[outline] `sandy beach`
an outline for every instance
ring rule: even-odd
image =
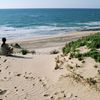
[[[13,40],[9,40],[8,42],[9,44],[18,43],[24,48],[29,49],[38,49],[50,47],[50,48],[55,47],[62,47],[68,42],[72,41],[73,39],[73,41],[79,39],[80,37],[87,36],[91,34],[93,34],[99,32],[100,32],[100,31],[82,31],[80,32],[72,32],[64,34],[50,36],[46,36],[42,37],[44,36],[38,37],[34,37],[29,39],[25,39],[15,40],[17,39]]]
[[[9,44],[13,44],[18,43],[21,47],[26,49],[29,50],[35,50],[37,54],[31,54],[23,55],[15,50],[16,52],[12,55],[15,55],[11,57],[9,56],[0,56],[0,100],[100,100],[100,92],[89,86],[85,82],[81,83],[82,82],[76,82],[72,77],[72,75],[70,71],[65,67],[69,65],[70,63],[73,67],[76,64],[84,66],[86,66],[79,69],[75,69],[76,73],[84,76],[85,77],[92,77],[96,76],[96,73],[97,69],[91,67],[95,65],[96,64],[98,65],[98,69],[100,69],[100,63],[96,63],[93,59],[89,58],[88,57],[85,61],[85,65],[75,59],[69,60],[68,55],[66,58],[62,56],[62,47],[68,42],[73,41],[85,36],[96,33],[100,31],[84,31],[80,32],[73,32],[69,34],[49,37],[44,37],[34,38],[22,40],[14,40],[8,41]],[[57,69],[59,70],[55,70],[56,62],[56,60],[59,58],[64,64],[64,65]],[[49,53],[53,50],[57,50],[60,52],[57,54],[51,54]],[[66,59],[67,63],[64,63],[64,62]],[[81,49],[84,50],[84,49],[85,48]]]

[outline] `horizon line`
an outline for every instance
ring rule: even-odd
[[[75,10],[80,9],[85,9],[83,10],[87,9],[91,9],[90,10],[94,9],[98,9],[99,11],[100,8],[0,8],[0,10],[15,10],[13,9],[17,10],[20,9],[18,10],[23,9],[38,9],[36,10],[41,9],[77,9]]]
[[[15,7],[17,8],[0,8],[1,9],[100,9],[100,8],[80,8],[82,7],[75,8],[77,7],[73,8],[75,7],[69,8],[65,8],[61,7],[63,8],[57,7],[52,8],[54,7],[51,8],[51,7],[46,8],[48,7],[42,8],[43,7],[39,8],[35,7],[37,8],[28,7],[24,8],[25,7],[19,8]]]

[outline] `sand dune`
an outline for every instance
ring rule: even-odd
[[[78,34],[70,35],[70,38],[66,37],[58,37],[58,40],[54,38],[44,39],[44,44],[42,41],[41,43],[41,39],[37,40],[23,41],[18,43],[25,48],[32,50],[32,49],[36,50],[36,54],[31,54],[23,55],[19,53],[13,54],[15,55],[11,57],[9,56],[0,56],[0,100],[100,100],[100,91],[96,90],[97,88],[89,86],[85,81],[80,78],[81,82],[78,79],[77,81],[73,78],[77,78],[79,77],[73,77],[74,74],[77,76],[77,74],[84,76],[85,78],[94,77],[98,78],[98,84],[99,82],[99,76],[96,71],[100,69],[100,64],[95,62],[93,59],[89,58],[85,59],[85,63],[80,62],[76,59],[69,59],[68,56],[64,57],[61,52],[62,47],[65,42],[74,39],[78,39],[76,38],[82,37],[82,33],[76,33]],[[59,59],[61,63],[61,66],[56,69],[55,68],[57,59]],[[60,51],[60,53],[56,54],[50,54],[50,51],[54,50],[55,49],[56,49]],[[73,67],[75,74],[70,71],[74,71],[70,69],[69,65]],[[94,68],[95,64],[97,64],[99,68]],[[76,63],[79,66],[83,66],[81,67],[76,67]],[[60,39],[62,39],[60,45],[58,45],[60,41]],[[39,45],[35,44],[35,41],[37,41]],[[46,42],[48,43],[44,45],[45,42]],[[86,35],[90,34],[89,32],[88,34],[84,34]],[[79,35],[78,37],[76,36]],[[80,50],[82,49],[81,47]]]

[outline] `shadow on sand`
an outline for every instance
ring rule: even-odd
[[[10,57],[19,58],[28,59],[32,59],[32,57],[26,57],[14,55],[9,55],[5,57]]]

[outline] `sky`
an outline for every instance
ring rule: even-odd
[[[0,8],[100,8],[100,0],[0,0]]]

